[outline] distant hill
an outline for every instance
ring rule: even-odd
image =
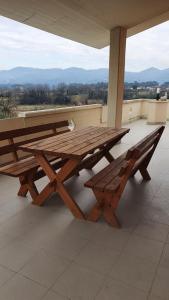
[[[22,67],[17,67],[10,70],[4,70],[0,71],[0,85],[6,84],[10,85],[17,84],[41,84],[56,85],[63,82],[67,84],[74,83],[87,83],[108,82],[108,69],[104,68],[101,69],[87,70],[80,68],[76,68],[58,69],[60,68],[46,69],[30,68]],[[132,82],[136,81],[140,82],[151,81],[157,81],[161,83],[169,81],[169,69],[160,70],[156,68],[150,68],[140,72],[125,72],[125,82]]]
[[[156,81],[160,83],[169,82],[169,68],[161,70],[153,67],[148,69],[147,69],[140,72],[126,72],[125,77],[125,81],[128,82],[132,82],[136,81],[141,82],[152,81]]]

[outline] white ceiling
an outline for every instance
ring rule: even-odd
[[[28,0],[0,0],[0,14],[23,23],[30,25],[55,34],[93,47],[100,48],[107,46],[109,43],[109,31],[118,26],[123,26],[128,28],[128,35],[132,35],[145,29],[169,19],[169,0],[96,0]]]

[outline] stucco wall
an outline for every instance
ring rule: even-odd
[[[98,104],[94,105],[90,105],[80,106],[61,108],[47,110],[30,112],[20,113],[20,116],[24,117],[25,123],[25,127],[33,126],[36,125],[43,124],[60,121],[65,119],[73,122],[74,123],[76,128],[81,128],[86,126],[86,124],[96,126],[100,125],[101,121],[102,111],[102,105]]]
[[[42,124],[46,124],[63,120],[69,120],[69,122],[73,121],[74,128],[80,128],[91,125],[96,126],[107,126],[107,106],[103,106],[99,104],[93,104],[95,105],[90,105],[69,107],[39,111],[29,112],[20,113],[17,118],[10,119],[0,120],[0,131],[4,131],[14,129],[26,127]],[[123,108],[122,123],[126,124],[140,118],[146,118],[148,110],[148,106],[149,100],[137,99],[139,100],[128,100],[123,102]],[[167,118],[169,121],[169,102],[167,105]],[[4,158],[0,157],[0,164],[4,162]],[[5,144],[4,142],[0,142],[0,146]],[[7,160],[9,157],[7,155]]]

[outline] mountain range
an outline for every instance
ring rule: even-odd
[[[0,85],[27,84],[41,84],[56,85],[63,82],[67,84],[74,83],[84,83],[84,84],[88,83],[107,82],[108,80],[108,69],[104,68],[88,70],[81,68],[73,68],[61,69],[57,68],[49,69],[44,69],[21,67],[17,67],[9,70],[0,70]],[[130,82],[139,81],[137,82],[156,81],[161,83],[169,81],[169,68],[161,70],[153,67],[139,72],[127,72],[126,70],[125,77],[125,81]]]

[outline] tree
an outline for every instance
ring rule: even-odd
[[[3,118],[10,118],[14,116],[15,114],[16,108],[17,106],[15,102],[12,97],[0,97],[0,117]]]

